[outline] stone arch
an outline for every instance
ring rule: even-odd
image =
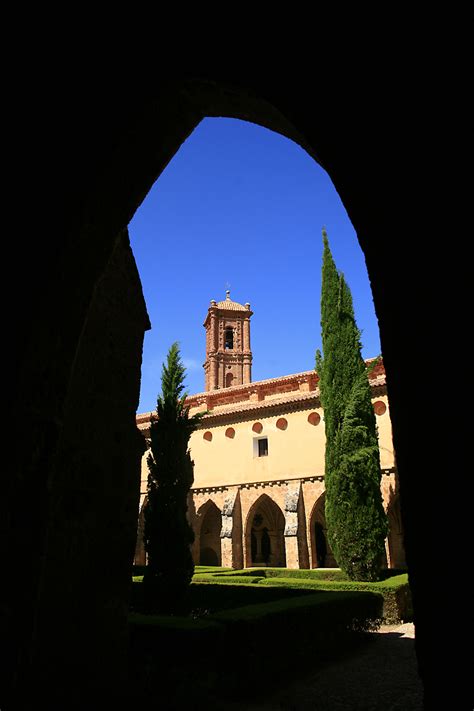
[[[284,534],[285,526],[285,517],[280,507],[266,494],[262,494],[251,507],[247,516],[245,530],[245,567],[261,566],[280,567],[286,567],[286,558]]]
[[[225,342],[225,349],[228,350],[233,350],[234,346],[234,330],[231,326],[227,326],[225,329],[224,337],[225,339],[224,344]]]
[[[322,567],[338,567],[327,538],[327,534],[325,514],[325,492],[323,492],[316,501],[313,507],[310,518],[311,563],[311,568]]]
[[[42,241],[35,235],[25,250],[25,238],[10,246],[13,263],[23,264],[23,300],[41,307],[25,311],[22,301],[11,304],[8,340],[19,347],[12,351],[12,363],[20,369],[10,437],[11,451],[24,453],[9,483],[11,490],[2,503],[11,519],[9,550],[25,550],[22,578],[18,576],[18,609],[34,616],[45,601],[57,597],[54,614],[46,613],[45,633],[31,635],[28,624],[11,639],[12,659],[23,659],[41,651],[41,672],[54,671],[54,679],[66,689],[73,685],[92,641],[79,633],[97,613],[97,599],[127,600],[128,579],[125,573],[136,532],[138,462],[121,455],[141,447],[132,421],[139,390],[141,343],[124,350],[129,381],[122,409],[115,406],[116,387],[101,378],[119,368],[116,353],[105,364],[92,362],[86,369],[87,354],[106,351],[107,336],[100,326],[100,310],[91,297],[107,268],[117,236],[182,142],[205,115],[229,116],[258,123],[297,141],[314,157],[319,154],[357,230],[366,259],[379,320],[391,396],[391,412],[403,497],[403,510],[410,564],[415,574],[418,649],[427,648],[431,591],[431,559],[426,554],[426,540],[435,540],[437,531],[431,519],[435,489],[410,473],[453,463],[448,434],[433,453],[411,446],[415,423],[422,441],[429,441],[433,424],[414,419],[407,386],[413,376],[413,362],[430,364],[438,342],[438,328],[429,321],[420,324],[418,313],[411,308],[414,291],[434,294],[439,278],[450,274],[444,263],[424,270],[430,241],[414,230],[409,261],[398,244],[400,224],[396,184],[411,156],[423,175],[424,168],[411,151],[412,124],[400,122],[401,136],[370,120],[387,95],[371,100],[371,92],[360,88],[361,122],[339,123],[347,97],[330,112],[321,111],[309,74],[296,86],[268,81],[251,73],[226,82],[218,72],[199,80],[168,78],[137,103],[128,101],[125,88],[112,88],[105,94],[91,72],[81,106],[76,100],[77,85],[72,80],[65,92],[50,91],[44,106],[44,128],[55,126],[44,144],[48,146],[49,171],[43,181],[44,197],[64,206],[63,215],[50,221]],[[125,619],[120,605],[100,612],[105,632],[94,632],[106,651],[99,674],[104,685],[116,684],[125,635]],[[89,580],[98,578],[90,552],[99,535],[103,549],[119,551],[108,575],[100,581],[100,595],[91,596]],[[60,442],[67,447],[71,430],[77,434],[76,450],[84,453],[80,477],[72,477],[70,458],[57,456]],[[55,505],[64,499],[78,501],[84,518],[103,519],[100,532],[76,525],[68,510]],[[103,402],[79,387],[80,372],[87,372],[89,382],[103,382]],[[67,615],[71,602],[61,589],[74,590],[81,615],[73,621]],[[94,343],[85,343],[83,326],[94,318],[98,324]],[[425,410],[436,412],[439,393],[426,390]],[[74,427],[74,412],[90,420],[90,431]],[[30,436],[26,439],[16,424],[20,417],[30,419]],[[107,432],[102,428],[100,439],[93,436],[103,422],[104,402],[108,411]],[[423,658],[424,679],[441,679],[444,675],[426,673],[429,658]],[[99,467],[101,453],[106,461],[115,455],[117,467]],[[37,531],[38,546],[30,551],[29,530]],[[99,673],[91,656],[91,670],[82,671],[83,678]],[[56,573],[58,557],[63,561],[60,591]],[[61,134],[53,119],[62,109]],[[109,490],[114,492],[115,506],[107,506]],[[80,581],[76,577],[78,560],[84,565]],[[292,127],[283,114],[293,116],[298,128]],[[94,120],[84,121],[94,105]],[[408,287],[400,291],[400,274]],[[23,502],[21,510],[14,510],[17,499]],[[435,698],[432,681],[426,690]],[[25,516],[31,524],[26,530],[23,524]],[[68,640],[67,655],[61,640]],[[405,194],[413,195],[410,182]],[[63,160],[69,149],[73,158]],[[24,678],[12,672],[11,679]]]
[[[221,542],[222,514],[220,510],[216,504],[210,499],[200,507],[197,513],[199,524],[199,565],[207,565],[220,566],[222,561]]]

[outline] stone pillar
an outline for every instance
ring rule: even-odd
[[[248,316],[243,321],[243,352],[250,352],[250,321]]]
[[[226,388],[225,387],[225,363],[220,356],[217,360],[217,369],[218,373],[217,384],[220,389]]]
[[[296,535],[285,535],[285,543],[286,565],[287,568],[298,569],[300,568],[299,552],[298,545],[298,540]]]
[[[216,313],[213,309],[211,312],[210,325],[210,351],[213,352],[217,351],[218,347],[218,335],[217,324]]]
[[[259,530],[258,530],[253,533],[255,533],[256,541],[256,552],[255,559],[253,562],[254,565],[259,564],[264,562],[262,556],[261,544],[262,536],[263,531]]]
[[[244,354],[243,358],[242,379],[242,384],[247,384],[251,383],[251,362],[252,358],[251,355]]]
[[[221,564],[225,567],[240,568],[243,566],[242,553],[242,529],[239,517],[241,517],[241,511],[239,493],[237,488],[229,492],[225,499],[222,511],[221,546]]]
[[[297,483],[293,483],[288,484],[288,488],[285,497],[285,528],[284,532],[285,540],[286,564],[286,568],[300,568],[300,557],[298,541],[298,506],[300,497],[301,483],[299,480]]]
[[[218,382],[218,366],[217,357],[214,355],[210,357],[210,373],[209,386],[209,390],[213,390],[217,388]]]
[[[221,562],[222,566],[227,567],[233,567],[233,560],[232,539],[227,537],[221,539]]]

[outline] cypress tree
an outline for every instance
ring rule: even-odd
[[[360,332],[355,321],[351,292],[342,274],[338,272],[331,253],[326,233],[323,229],[323,253],[321,315],[323,357],[318,350],[316,358],[321,400],[324,411],[326,442],[325,458],[326,520],[329,542],[340,567],[354,580],[378,580],[384,553],[384,543],[387,532],[387,521],[383,508],[380,486],[381,477],[376,423],[372,405],[368,372],[361,354]]]
[[[168,353],[167,360],[162,369],[162,393],[157,399],[157,411],[150,428],[151,448],[147,461],[149,471],[145,512],[144,539],[147,556],[147,565],[143,580],[144,604],[148,610],[173,610],[184,600],[194,572],[194,565],[191,552],[194,534],[187,518],[187,498],[194,479],[193,464],[188,447],[189,439],[204,413],[189,416],[189,408],[185,406],[186,394],[183,394],[185,371],[180,359],[178,344],[173,343]]]

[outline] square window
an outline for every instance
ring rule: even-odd
[[[260,457],[264,456],[268,456],[268,440],[267,438],[263,438],[258,440],[258,456]]]

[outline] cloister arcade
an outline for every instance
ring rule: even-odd
[[[338,567],[328,540],[324,510],[325,500],[324,485],[322,481],[299,480],[249,486],[221,487],[210,490],[193,490],[190,494],[188,512],[195,536],[193,555],[195,565],[232,567],[236,569],[262,566],[298,568]],[[384,505],[389,521],[389,533],[386,543],[386,566],[393,568],[406,567],[402,538],[398,496],[390,496],[393,488],[390,484],[382,488],[390,493],[384,497]],[[135,563],[143,565],[146,561],[142,538],[143,532],[143,506],[139,521]],[[394,479],[394,472],[385,472],[385,478]]]

